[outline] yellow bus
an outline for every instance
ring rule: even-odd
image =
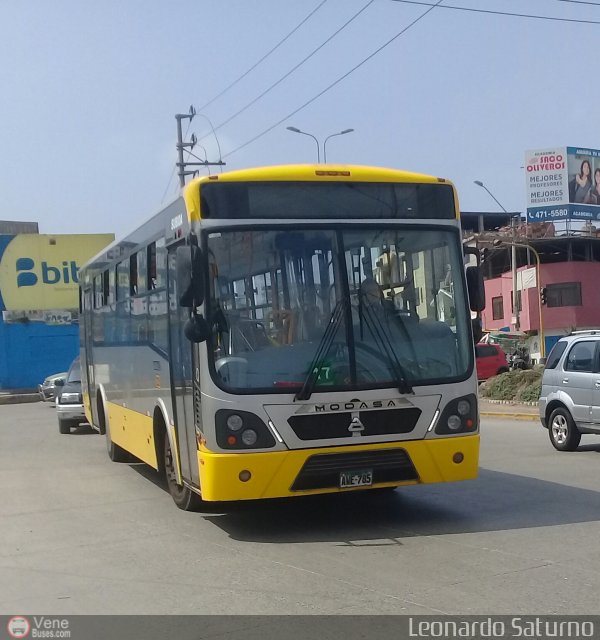
[[[198,509],[204,502],[245,500],[352,491],[476,478],[478,466],[479,434],[474,339],[477,329],[470,316],[483,308],[483,284],[479,266],[465,267],[456,191],[448,180],[396,170],[358,166],[292,165],[241,170],[194,179],[184,187],[181,197],[90,261],[81,271],[81,356],[84,405],[89,420],[106,438],[109,455],[114,462],[137,458],[163,473],[174,502],[184,510]]]

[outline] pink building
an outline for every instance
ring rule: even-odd
[[[539,350],[540,302],[538,290],[544,291],[546,304],[541,305],[546,354],[559,337],[577,329],[600,328],[600,262],[597,254],[600,250],[600,238],[560,238],[529,241],[539,252],[541,258],[540,273],[540,290],[536,281],[535,260],[530,256],[530,266],[518,266],[517,296],[521,303],[519,307],[519,329],[531,336],[530,349],[533,356]],[[488,261],[486,284],[486,308],[482,315],[484,329],[488,331],[503,329],[515,330],[516,317],[512,307],[513,274],[508,265],[509,250],[504,249],[504,255]],[[517,265],[526,264],[528,252],[524,249],[518,249]],[[518,242],[527,242],[526,238]]]

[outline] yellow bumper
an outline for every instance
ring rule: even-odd
[[[479,450],[479,435],[450,438],[352,446],[320,448],[264,453],[240,453],[232,454],[214,453],[204,449],[198,452],[202,498],[207,501],[233,501],[362,490],[369,487],[350,489],[329,488],[296,491],[291,488],[307,459],[317,454],[357,453],[364,451],[404,449],[412,461],[418,476],[416,480],[380,483],[372,486],[379,487],[457,481],[477,478]],[[243,471],[250,472],[250,480],[242,481],[239,475]],[[462,462],[456,462],[456,454],[463,454]]]

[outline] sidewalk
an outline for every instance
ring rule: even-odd
[[[15,389],[11,390],[0,389],[0,405],[26,403],[37,402],[41,401],[39,393],[34,389]]]
[[[480,415],[484,417],[507,418],[511,419],[524,420],[539,421],[538,404],[526,404],[509,401],[501,401],[479,398],[479,403]]]

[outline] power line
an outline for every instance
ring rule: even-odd
[[[576,4],[587,5],[596,6],[600,6],[600,2],[594,2],[586,0],[558,0],[556,1]]]
[[[323,42],[285,74],[272,84],[259,95],[231,116],[214,128],[214,130],[220,129],[249,108],[287,78],[335,37],[352,22],[376,0],[369,0],[365,5],[332,34]],[[199,138],[201,140],[208,136],[211,132],[208,132]]]
[[[329,0],[322,0],[318,6],[314,9],[291,31],[271,49],[241,75],[224,89],[219,93],[199,108],[198,111],[201,111],[214,102],[232,88],[236,84],[244,78],[259,65],[269,56],[275,51],[286,41],[306,22]]]
[[[586,24],[600,24],[600,21],[557,17],[541,15],[525,14],[492,10],[480,9],[465,7],[446,5],[442,5],[440,8],[487,14],[535,19],[562,22]],[[437,6],[430,3],[419,0],[393,0],[391,1],[407,4],[426,6]]]
[[[342,81],[363,65],[370,60],[422,19],[435,8],[439,6],[443,0],[438,0],[438,2],[425,11],[389,40],[352,68],[312,98],[277,122],[250,140],[231,151],[223,156],[225,158],[233,154],[257,140],[271,131],[291,117],[295,115],[307,106],[316,100]]]

